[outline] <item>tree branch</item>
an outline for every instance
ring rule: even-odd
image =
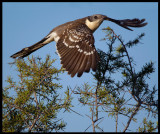
[[[129,119],[126,126],[123,131],[124,132],[127,130],[131,122],[131,121],[138,111],[141,105],[139,102],[136,106],[135,110],[134,110]]]
[[[30,133],[32,129],[36,123],[39,118],[39,115],[37,115],[36,119],[35,119],[29,129],[29,131]]]
[[[117,133],[118,123],[118,112],[116,112],[116,131]]]

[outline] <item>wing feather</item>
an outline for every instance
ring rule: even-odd
[[[60,57],[61,61],[62,67],[65,68],[71,76],[72,77],[74,77],[77,72],[77,76],[80,78],[84,71],[85,72],[89,72],[92,67],[93,72],[94,71],[96,70],[96,66],[97,60],[96,61],[97,56],[96,55],[96,51],[94,45],[94,38],[92,32],[86,25],[82,24],[71,28],[64,31],[62,37],[58,40],[57,45],[57,51]]]

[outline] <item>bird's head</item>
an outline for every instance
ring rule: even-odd
[[[101,24],[104,20],[105,20],[106,16],[99,14],[94,14],[96,15],[88,16],[85,22],[86,25],[93,31],[95,31]]]
[[[115,23],[122,27],[132,31],[134,30],[131,29],[127,27],[142,27],[148,24],[146,23],[142,23],[146,20],[144,19],[140,20],[136,18],[134,19],[130,19],[118,20],[110,18],[104,15],[98,14],[94,14],[96,15],[88,16],[85,22],[86,25],[94,32],[101,24],[104,20],[107,20]]]

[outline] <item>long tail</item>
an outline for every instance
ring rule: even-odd
[[[10,56],[10,57],[15,58],[20,57],[18,58],[23,58],[27,56],[33,52],[44,46],[48,44],[50,42],[45,43],[45,41],[49,38],[44,37],[46,38],[44,38],[40,41],[29,47],[24,48],[20,51],[19,51],[16,53]]]

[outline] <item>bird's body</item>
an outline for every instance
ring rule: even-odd
[[[68,71],[68,74],[71,74],[71,77],[74,77],[76,73],[79,78],[83,73],[84,72],[89,72],[92,67],[92,71],[96,71],[98,60],[98,54],[95,48],[94,43],[94,38],[93,34],[103,21],[103,20],[107,20],[111,19],[103,15],[97,14],[73,21],[68,22],[63,24],[56,27],[46,36],[40,41],[29,47],[27,47],[16,53],[10,57],[14,58],[18,57],[23,58],[27,56],[38,49],[44,46],[53,41],[57,42],[56,46],[58,54],[59,54],[62,66],[64,68]],[[117,24],[130,30],[126,25],[123,25],[117,20],[114,20]],[[129,26],[134,23],[131,23],[129,19],[129,24],[127,24],[128,27]],[[135,20],[138,21],[139,23],[139,20]]]

